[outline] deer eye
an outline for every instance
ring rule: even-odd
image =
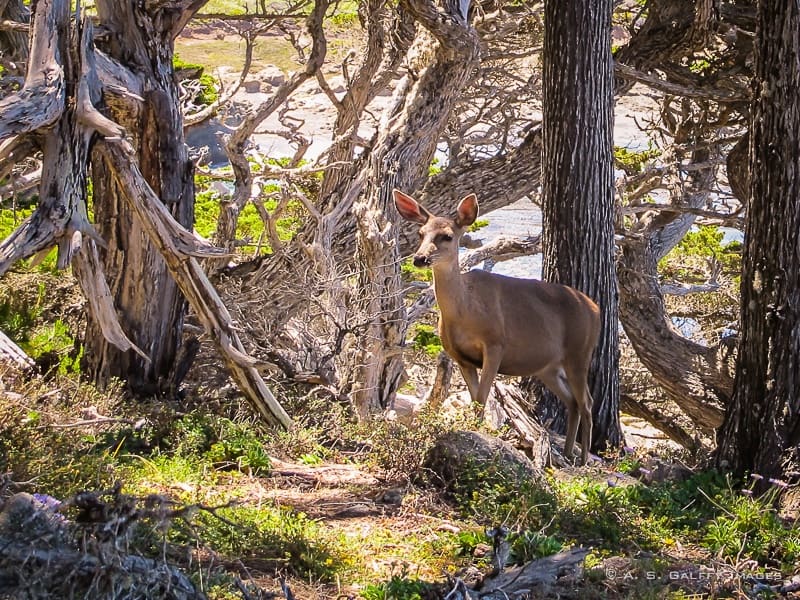
[[[452,241],[453,237],[452,235],[446,234],[441,234],[436,237],[441,241],[448,241],[446,242]]]

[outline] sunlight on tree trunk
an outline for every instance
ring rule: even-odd
[[[149,363],[129,352],[121,352],[103,338],[95,321],[90,321],[86,338],[86,358],[89,374],[99,385],[105,385],[114,377],[125,378],[133,390],[144,393],[154,393],[176,387],[172,377],[174,362],[181,341],[185,302],[166,265],[131,214],[107,164],[93,160],[94,197],[101,200],[93,205],[99,233],[108,241],[108,249],[101,252],[124,330],[150,357]],[[142,174],[180,224],[191,230],[194,204],[193,171],[183,139],[183,122],[178,99],[178,89],[172,73],[172,40],[174,21],[161,12],[152,14],[129,3],[112,0],[98,1],[97,10],[105,29],[112,33],[103,47],[110,56],[129,68],[133,77],[142,82],[143,104],[133,101],[109,106],[111,118],[124,127],[134,138]],[[126,39],[124,45],[113,41]]]
[[[622,441],[619,420],[619,373],[617,304],[618,300],[614,262],[614,198],[612,148],[613,114],[613,77],[610,31],[612,1],[589,3],[578,0],[567,2],[548,0],[545,4],[545,25],[543,95],[543,170],[542,193],[543,232],[543,279],[573,286],[586,293],[599,304],[602,316],[601,338],[594,355],[590,377],[590,388],[594,401],[593,449],[618,448]]]
[[[440,14],[432,3],[422,0],[407,0],[403,5],[431,32],[416,41],[416,55],[421,58],[432,53],[434,57],[419,79],[410,74],[397,86],[400,90],[411,89],[407,96],[398,95],[393,118],[384,124],[369,158],[363,195],[354,206],[358,231],[356,238],[356,256],[359,272],[355,295],[358,300],[360,312],[366,320],[363,333],[357,337],[347,370],[351,396],[358,415],[363,418],[387,408],[402,381],[403,367],[402,344],[405,338],[406,318],[401,286],[397,234],[398,228],[389,219],[395,214],[391,194],[392,188],[415,189],[432,162],[439,137],[447,124],[450,113],[478,62],[479,48],[477,35],[458,6],[450,6],[451,13]]]

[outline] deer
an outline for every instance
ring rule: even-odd
[[[566,405],[568,419],[564,453],[571,460],[578,430],[581,425],[581,464],[587,463],[592,431],[592,397],[588,387],[588,374],[593,353],[600,335],[600,311],[598,305],[585,294],[567,285],[501,275],[480,269],[461,273],[458,253],[459,243],[466,230],[478,217],[478,202],[475,194],[469,194],[460,201],[453,219],[434,215],[406,193],[393,189],[394,203],[402,219],[419,225],[420,244],[413,256],[414,266],[432,268],[434,293],[440,312],[438,331],[444,349],[459,367],[473,402],[484,407],[497,374],[512,376],[534,376]]]

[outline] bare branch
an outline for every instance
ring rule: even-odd
[[[642,83],[658,91],[676,96],[683,97],[711,100],[722,103],[734,103],[749,102],[751,96],[746,90],[739,92],[721,88],[714,88],[710,87],[696,88],[688,85],[684,85],[671,82],[654,75],[640,71],[617,61],[614,66],[616,75],[632,81]]]
[[[251,32],[244,32],[239,34],[245,39],[245,54],[244,61],[239,78],[236,83],[227,90],[224,94],[220,94],[215,101],[196,112],[184,116],[184,127],[186,128],[199,124],[217,114],[219,110],[229,102],[242,86],[249,73],[252,63],[253,50],[256,36]]]
[[[232,376],[258,413],[269,422],[287,428],[291,426],[291,419],[272,394],[255,367],[255,361],[248,356],[243,347],[230,314],[200,266],[190,253],[186,253],[186,237],[192,237],[173,220],[155,194],[144,181],[138,169],[133,148],[125,141],[101,142],[100,148],[106,159],[113,167],[113,173],[117,182],[125,192],[125,197],[137,215],[143,228],[164,259],[170,271],[225,361]]]
[[[35,27],[31,43],[27,74],[23,88],[19,92],[13,93],[0,101],[0,140],[16,134],[29,132],[54,123],[62,113],[64,106],[65,83],[59,46],[54,40],[59,40],[58,24],[64,21],[69,8],[69,0],[43,0],[37,3],[34,21]]]

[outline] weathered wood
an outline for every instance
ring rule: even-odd
[[[576,577],[582,570],[583,563],[590,549],[576,548],[557,554],[536,560],[519,567],[508,570],[491,579],[485,580],[478,597],[485,600],[508,600],[509,598],[528,597],[533,593],[538,597],[547,597],[547,590],[563,577]]]
[[[0,359],[17,367],[23,369],[29,369],[35,365],[34,361],[15,343],[7,336],[4,332],[0,331]]]
[[[392,112],[383,114],[385,119],[379,126],[377,138],[364,166],[366,177],[364,189],[353,206],[356,223],[356,260],[359,266],[355,294],[358,309],[366,323],[362,334],[357,338],[345,381],[350,382],[348,392],[360,417],[367,418],[388,406],[401,380],[403,369],[401,348],[405,337],[406,322],[400,275],[397,228],[393,223],[396,214],[391,192],[392,188],[413,189],[417,187],[433,158],[440,134],[447,125],[449,116],[480,57],[479,37],[459,6],[448,5],[443,12],[430,0],[403,0],[400,8],[411,13],[427,31],[415,40],[410,53],[412,68],[416,61],[426,65],[428,56],[434,56],[419,76],[410,72],[396,88]]]
[[[61,115],[65,105],[65,79],[62,65],[65,58],[62,53],[66,46],[60,46],[58,42],[61,38],[58,29],[64,22],[70,6],[66,0],[43,0],[36,3],[33,22],[34,26],[29,55],[27,73],[23,87],[19,92],[13,93],[0,100],[0,141],[12,135],[30,132],[54,123]]]
[[[552,464],[554,458],[551,451],[550,435],[546,429],[537,421],[530,416],[532,412],[526,395],[519,387],[496,381],[493,386],[493,394],[494,400],[502,410],[504,415],[501,419],[508,421],[508,425],[515,431],[518,437],[518,445],[524,447],[527,455],[531,460],[536,468],[542,469]],[[573,457],[567,457],[569,461]]]
[[[437,357],[436,364],[436,372],[433,383],[425,398],[425,404],[430,410],[437,411],[441,408],[444,401],[447,397],[449,393],[454,364],[446,352],[440,351]]]
[[[272,394],[256,368],[257,362],[248,356],[240,340],[231,316],[194,256],[208,251],[209,247],[181,228],[147,184],[137,166],[134,148],[124,140],[101,142],[101,150],[112,169],[116,182],[133,212],[137,215],[141,226],[165,261],[169,270],[221,354],[233,378],[259,415],[270,423],[287,428],[291,426],[291,419]]]
[[[651,240],[659,234],[656,227],[642,238],[623,241],[618,272],[620,296],[620,318],[627,334],[639,358],[669,395],[699,428],[707,431],[719,426],[722,422],[724,408],[732,386],[732,377],[727,363],[723,360],[717,348],[701,345],[683,336],[670,320],[656,274],[657,260]]]
[[[106,34],[95,39],[95,46],[105,54],[95,53],[98,75],[102,83],[103,114],[123,128],[137,152],[135,158],[140,171],[167,209],[184,228],[192,228],[194,193],[193,167],[184,140],[178,88],[173,73],[174,27],[197,9],[182,0],[165,3],[132,3],[121,0],[102,0],[96,3],[96,19]],[[183,325],[187,304],[164,262],[135,218],[101,157],[94,153],[91,158],[95,226],[108,246],[99,252],[122,326],[132,341],[146,352],[150,359],[146,361],[136,354],[118,349],[103,338],[101,328],[91,315],[87,324],[83,372],[102,388],[115,378],[125,379],[129,389],[138,394],[169,394],[180,384],[175,379],[175,358],[183,339]]]
[[[0,513],[0,546],[4,549],[0,558],[0,594],[4,597],[69,597],[78,590],[80,596],[105,597],[157,597],[166,600],[201,600],[206,598],[183,573],[164,562],[118,551],[113,540],[108,540],[107,547],[90,545],[80,550],[74,542],[70,530],[71,525],[60,515],[29,494],[19,493],[4,501]]]
[[[61,111],[55,124],[44,132],[43,163],[39,204],[34,214],[0,245],[0,275],[16,260],[40,253],[57,243],[59,269],[74,264],[76,276],[89,302],[94,323],[106,340],[123,355],[132,349],[144,365],[152,366],[154,352],[160,362],[165,358],[157,347],[163,339],[179,337],[181,331],[155,331],[156,341],[147,345],[148,355],[131,340],[118,319],[114,298],[105,277],[97,246],[106,247],[106,243],[89,221],[87,210],[89,147],[92,137],[98,133],[106,139],[98,147],[106,168],[96,171],[111,176],[135,218],[132,223],[148,236],[218,347],[233,376],[258,413],[269,422],[285,427],[292,421],[269,390],[255,367],[257,363],[245,353],[231,318],[195,258],[221,256],[225,252],[196,237],[180,224],[148,183],[140,168],[140,157],[126,137],[124,128],[99,112],[96,107],[102,96],[95,55],[91,22],[86,18],[68,40],[69,4],[66,0],[53,0],[58,4],[47,20],[41,19],[36,22],[35,40],[41,38],[40,30],[52,34],[50,54],[40,48],[32,54],[30,69],[37,72],[45,68],[61,70],[61,61],[69,68],[69,80],[77,84],[71,88],[74,98],[69,110]],[[164,294],[164,288],[149,280],[137,280],[134,285],[139,286],[133,300],[146,309],[168,299],[149,297],[142,293],[141,285],[153,284]],[[101,192],[112,188],[99,184],[95,188],[95,210],[102,214],[107,197]],[[181,183],[159,179],[161,194],[172,194]],[[149,276],[157,278],[159,269],[149,260],[142,266]],[[142,250],[145,239],[129,239],[123,241]],[[125,232],[125,227],[113,227],[114,236]],[[45,66],[35,64],[35,59],[52,61]],[[36,8],[48,7],[50,0],[43,0]],[[0,113],[0,120],[10,115]]]

